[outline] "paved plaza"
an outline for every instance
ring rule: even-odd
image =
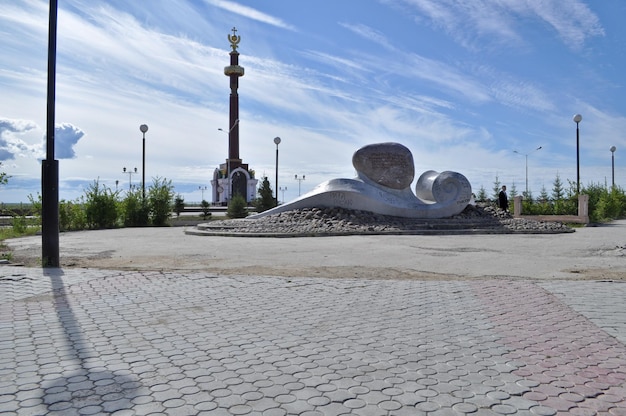
[[[568,245],[582,263],[562,269],[560,251],[546,252],[555,268],[538,273],[533,263],[544,264],[540,256],[526,258],[533,277],[505,273],[479,275],[482,250],[472,249],[475,240],[489,252],[488,240],[470,237],[443,241],[438,237],[410,236],[381,242],[401,245],[426,278],[397,276],[410,264],[399,264],[391,279],[384,274],[386,258],[365,277],[338,275],[347,265],[369,267],[374,253],[352,251],[363,243],[356,237],[343,238],[279,239],[270,241],[201,237],[199,244],[246,245],[256,252],[247,256],[235,273],[218,273],[195,264],[193,270],[169,269],[165,266],[136,269],[0,267],[0,414],[5,415],[452,415],[566,415],[626,415],[626,280],[598,277],[609,270],[625,271],[626,259],[618,248],[626,242],[626,221],[609,228],[588,228],[563,236],[534,236],[530,245],[527,236],[491,236],[493,247],[506,246],[492,261],[515,264],[543,239]],[[346,257],[344,265],[335,263],[332,277],[313,277],[320,270],[293,255],[272,269],[258,257],[261,244],[293,246],[328,245],[327,250]],[[82,244],[97,246],[110,233],[81,233]],[[448,273],[449,263],[465,261],[466,272],[433,279],[433,273]],[[460,256],[426,256],[424,246],[436,247],[433,252],[445,254],[445,244]],[[257,261],[263,270],[291,270],[291,275],[253,273]],[[34,241],[19,239],[15,248]]]

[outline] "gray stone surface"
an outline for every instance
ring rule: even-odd
[[[0,412],[4,415],[44,414],[49,415],[88,414],[134,415],[163,414],[255,415],[550,414],[623,414],[626,410],[626,348],[620,301],[626,296],[626,285],[620,283],[494,279],[440,280],[336,279],[298,277],[222,276],[205,273],[120,271],[84,269],[42,269],[2,266],[0,272]],[[595,301],[604,299],[600,314]]]
[[[270,210],[252,215],[256,219],[286,211],[310,208],[339,208],[372,212],[379,214],[410,218],[421,218],[425,219],[444,218],[458,214],[467,206],[471,198],[471,186],[468,180],[460,173],[448,171],[443,172],[427,171],[420,176],[416,185],[416,194],[411,191],[410,186],[414,177],[413,157],[410,151],[403,145],[396,143],[382,143],[365,146],[354,153],[353,164],[357,171],[357,177],[353,179],[339,178],[323,182],[304,195]]]
[[[413,181],[415,176],[415,168],[412,154],[409,149],[398,143],[380,143],[365,146],[355,152],[352,159],[353,166],[356,170],[359,177],[366,178],[376,184],[393,189],[401,190],[409,187]]]

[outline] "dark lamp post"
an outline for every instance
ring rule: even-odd
[[[148,130],[148,125],[144,124],[140,125],[140,131],[141,131],[143,135],[142,146],[142,198],[145,199],[145,134]]]
[[[275,195],[276,206],[278,206],[278,190],[279,192],[278,183],[278,161],[279,153],[278,146],[281,142],[281,138],[279,137],[275,137],[273,141],[276,145],[276,156],[275,177],[275,188],[276,190]]]
[[[611,157],[612,175],[612,188],[616,187],[615,186],[614,164],[614,154],[616,150],[616,148],[615,146],[611,146],[609,150],[611,151]]]
[[[577,114],[573,116],[573,120],[576,124],[576,162],[577,180],[576,182],[577,194],[579,194],[580,188],[580,168],[579,145],[579,124],[582,120],[582,115],[578,114]]]

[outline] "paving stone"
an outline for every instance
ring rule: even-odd
[[[67,270],[63,303],[55,304],[49,284],[40,286],[39,297],[0,294],[3,316],[13,316],[12,329],[0,328],[0,368],[21,369],[11,373],[12,384],[0,384],[0,408],[17,410],[46,408],[47,413],[89,411],[123,412],[128,405],[137,414],[165,412],[168,407],[187,413],[227,414],[316,412],[373,414],[422,412],[429,411],[504,414],[513,407],[519,415],[563,408],[575,415],[591,411],[619,413],[625,406],[626,349],[608,329],[615,320],[610,308],[618,312],[623,289],[590,282],[523,282],[495,279],[480,281],[364,281],[299,278],[295,284],[279,278],[208,277],[202,274],[81,271]],[[578,299],[583,291],[585,299],[610,298],[599,314],[594,312],[594,305]],[[5,341],[7,333],[16,337],[10,343]],[[20,281],[10,283],[19,291]]]

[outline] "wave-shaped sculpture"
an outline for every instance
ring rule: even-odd
[[[431,219],[450,217],[463,211],[470,201],[472,193],[469,181],[461,173],[449,171],[439,172],[431,170],[424,172],[417,181],[414,194],[410,188],[414,175],[413,157],[409,149],[398,143],[381,143],[366,146],[358,150],[353,157],[353,164],[358,173],[355,179],[333,179],[322,183],[309,192],[292,201],[269,210],[249,217],[257,218],[294,209],[332,207],[368,211],[380,214],[402,217]]]

